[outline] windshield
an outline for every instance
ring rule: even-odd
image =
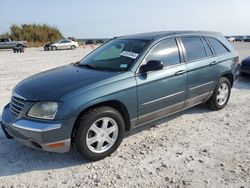
[[[84,58],[79,62],[79,65],[83,65],[92,67],[98,69],[102,70],[115,71],[126,71],[133,63],[142,51],[148,42],[148,41],[141,40],[123,39],[115,39],[108,42],[94,51]]]

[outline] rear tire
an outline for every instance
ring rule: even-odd
[[[73,134],[73,141],[76,148],[79,153],[86,159],[90,161],[96,161],[104,158],[112,154],[119,146],[123,139],[125,130],[125,125],[124,120],[121,114],[117,110],[107,106],[98,107],[87,112],[81,115],[77,122],[76,127]]]
[[[229,80],[225,77],[221,77],[218,82],[214,90],[212,97],[210,99],[207,103],[209,107],[213,110],[219,110],[225,107],[227,104],[230,97],[231,91],[231,84]]]

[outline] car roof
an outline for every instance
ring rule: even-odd
[[[115,38],[124,39],[131,39],[146,40],[150,40],[148,41],[154,40],[165,37],[173,35],[184,35],[188,34],[193,35],[222,35],[222,34],[217,32],[203,31],[156,31],[158,32],[141,33],[140,34],[128,35],[117,37]]]

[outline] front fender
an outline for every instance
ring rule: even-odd
[[[114,82],[86,91],[78,92],[75,96],[72,92],[72,97],[67,96],[67,100],[63,101],[63,105],[60,108],[57,114],[57,119],[72,119],[76,120],[81,113],[86,109],[90,107],[104,102],[111,101],[116,101],[122,103],[126,108],[129,114],[130,119],[133,119],[137,117],[137,96],[136,81],[134,77],[130,77],[125,79]],[[72,126],[73,129],[73,125]]]

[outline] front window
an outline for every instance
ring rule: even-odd
[[[165,66],[170,66],[175,65],[180,63],[180,59],[179,52],[175,38],[169,38],[171,39],[167,39],[157,44],[153,49],[148,55],[146,58],[146,62],[148,62],[152,60],[156,60],[161,61],[164,65]]]
[[[121,39],[114,39],[100,47],[84,58],[80,61],[79,65],[85,65],[94,68],[102,70],[115,71],[126,71],[130,67],[140,54],[143,50],[146,45],[147,45],[148,41],[143,40]]]

